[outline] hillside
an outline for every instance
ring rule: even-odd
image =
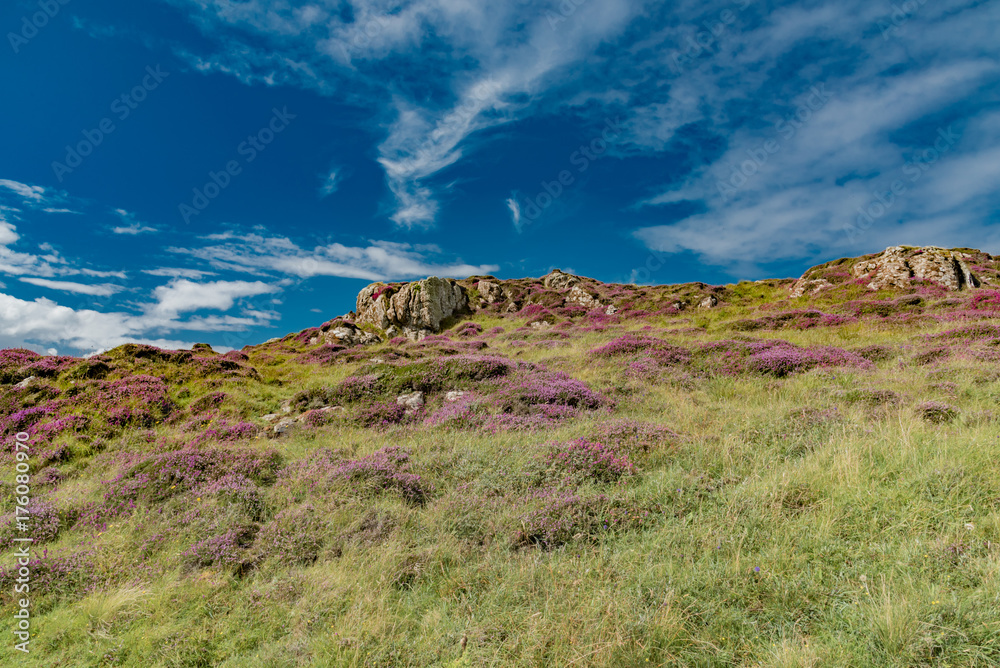
[[[666,666],[1000,666],[1000,259],[978,250],[895,247],[877,255],[831,261],[794,280],[655,286],[610,284],[557,271],[541,278],[502,280],[489,276],[371,285],[359,294],[355,311],[301,332],[220,355],[205,344],[179,352],[130,343],[87,359],[40,356],[28,350],[0,350],[0,429],[3,433],[2,612],[11,621],[18,607],[14,537],[31,535],[31,652],[25,656],[4,642],[0,664],[41,666]],[[14,523],[16,439],[29,434],[31,531],[21,534]]]

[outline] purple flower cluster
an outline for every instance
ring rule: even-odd
[[[407,418],[406,407],[394,401],[387,401],[383,402],[376,402],[360,408],[352,415],[352,421],[360,426],[368,428],[383,429],[402,423]]]
[[[536,372],[518,374],[504,379],[495,400],[504,412],[520,412],[535,406],[550,404],[573,407],[578,409],[593,410],[613,405],[612,401],[588,387],[585,383],[562,372]]]
[[[433,491],[433,487],[422,480],[421,476],[409,473],[409,452],[397,446],[389,446],[360,459],[343,462],[332,471],[333,478],[339,478],[365,489],[378,493],[384,491],[395,491],[407,500],[422,504]]]
[[[62,524],[58,510],[52,503],[40,499],[29,502],[25,508],[27,515],[15,515],[14,511],[0,516],[0,545],[8,546],[13,544],[12,539],[17,536],[30,537],[36,543],[53,541],[57,536]],[[23,533],[15,530],[15,519],[26,519],[30,531]]]
[[[582,439],[578,439],[564,444],[555,444],[546,458],[546,462],[549,466],[566,473],[573,479],[582,479],[605,483],[615,482],[626,476],[634,475],[636,470],[629,458],[612,447]]]
[[[195,567],[204,567],[214,565],[233,565],[240,562],[247,547],[252,544],[255,531],[251,527],[239,527],[229,530],[219,535],[213,536],[197,542],[181,554],[182,559],[189,565]]]
[[[981,311],[996,311],[1000,310],[1000,291],[996,290],[979,290],[971,299],[969,305],[972,310]]]
[[[245,449],[236,450],[186,447],[178,450],[139,456],[136,461],[130,462],[125,471],[106,483],[109,488],[104,497],[106,506],[112,515],[124,512],[140,501],[155,503],[230,475],[238,475],[258,483],[267,483],[272,479],[279,463],[279,457],[275,451],[257,452]]]
[[[483,419],[475,413],[474,408],[481,399],[473,393],[468,393],[455,401],[446,403],[423,420],[425,426],[448,426],[463,427],[476,426]]]
[[[820,367],[847,366],[861,368],[872,368],[872,363],[861,356],[836,347],[821,347],[801,348],[782,340],[734,341],[726,340],[703,345],[700,351],[703,364],[724,375],[736,375],[750,373],[782,377]]]
[[[483,327],[477,323],[471,322],[467,322],[462,324],[458,329],[457,327],[456,336],[471,337],[477,336],[483,333]]]

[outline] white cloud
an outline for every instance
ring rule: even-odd
[[[45,188],[38,186],[33,186],[7,179],[0,179],[0,187],[7,189],[14,192],[26,201],[41,203],[45,200]]]
[[[512,224],[519,233],[521,230],[521,210],[520,205],[514,196],[512,196],[505,201],[506,205],[511,212]]]
[[[340,181],[340,171],[333,168],[325,178],[319,190],[321,198],[324,198],[334,193],[339,189]]]
[[[650,248],[667,252],[694,252],[708,262],[750,270],[753,265],[790,259],[816,259],[856,254],[899,243],[988,246],[999,236],[981,229],[991,213],[987,194],[995,188],[1000,137],[982,121],[976,95],[1000,83],[999,49],[984,25],[1000,29],[1000,14],[985,5],[956,1],[924,6],[906,22],[901,33],[885,41],[876,26],[889,13],[884,7],[857,2],[774,9],[757,28],[741,32],[736,24],[719,36],[717,43],[687,64],[683,72],[669,72],[671,99],[633,108],[628,126],[631,152],[688,151],[702,164],[639,203],[645,207],[695,201],[703,211],[686,218],[641,229],[635,235]],[[677,135],[678,128],[693,123],[727,138],[728,150],[704,160]],[[960,138],[914,182],[905,170],[914,157],[930,147],[952,124]],[[867,207],[897,179],[907,188],[875,222],[858,227],[858,207]],[[841,48],[807,59],[781,79],[761,75],[776,70],[819,37],[840,43]],[[791,117],[809,98],[815,85],[830,91],[830,101],[808,112],[802,125],[776,124]],[[669,29],[660,35],[668,62],[682,45]],[[756,105],[757,117],[731,119],[729,109],[739,109],[745,100]],[[744,166],[749,176],[738,187],[726,187],[744,179],[737,174]],[[967,120],[955,121],[955,110],[964,107]],[[761,152],[769,140],[776,153]]]
[[[180,313],[205,309],[220,310],[224,311],[232,308],[237,299],[278,292],[281,288],[258,281],[253,282],[241,281],[218,281],[206,283],[198,283],[185,279],[175,279],[166,285],[155,288],[154,293],[157,302],[150,312],[175,316]]]
[[[141,272],[153,276],[175,278],[186,278],[196,280],[209,276],[215,275],[215,273],[206,271],[182,268],[158,268],[156,269],[146,269]]]
[[[123,287],[111,284],[102,284],[96,285],[90,284],[86,284],[64,281],[56,281],[47,279],[30,277],[23,277],[18,280],[29,284],[54,290],[94,296],[110,296],[122,291]]]
[[[136,235],[146,233],[154,233],[159,231],[155,228],[147,225],[137,220],[134,214],[122,209],[115,209],[114,213],[120,217],[124,225],[113,227],[112,232],[116,234],[125,235]]]
[[[498,271],[498,265],[473,265],[460,262],[433,262],[427,256],[439,253],[437,248],[373,240],[366,247],[352,247],[336,243],[305,250],[287,238],[254,234],[241,235],[215,235],[215,239],[226,243],[199,248],[170,248],[166,250],[205,260],[218,269],[262,275],[271,272],[302,278],[325,276],[361,279],[371,281],[440,275],[454,277],[461,277]]]
[[[202,57],[180,48],[177,54],[205,72],[225,72],[245,82],[293,83],[328,93],[333,92],[377,110],[374,122],[388,133],[378,147],[378,158],[394,201],[390,217],[400,228],[431,227],[438,213],[441,187],[432,181],[443,171],[476,149],[470,140],[483,130],[521,118],[539,93],[560,82],[570,67],[591,56],[602,43],[621,34],[633,17],[643,15],[646,2],[625,0],[590,2],[545,1],[530,5],[508,1],[472,3],[449,0],[410,0],[398,3],[381,0],[352,1],[350,19],[319,4],[303,7],[253,0],[236,4],[225,0],[173,0],[191,13],[204,33],[219,39],[220,53]],[[422,75],[386,80],[386,66],[402,68],[404,60],[413,63]],[[440,47],[425,49],[429,34]]]

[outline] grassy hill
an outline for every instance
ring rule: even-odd
[[[792,280],[644,287],[574,281],[593,301],[589,308],[567,300],[571,289],[532,279],[500,282],[506,299],[489,305],[479,299],[480,276],[459,282],[476,308],[420,341],[397,337],[369,345],[342,346],[325,336],[350,318],[222,355],[203,345],[185,352],[129,344],[87,359],[42,357],[25,350],[0,351],[0,429],[3,433],[0,615],[12,628],[18,601],[13,537],[32,535],[30,654],[18,653],[8,632],[0,651],[3,666],[1000,666],[1000,290],[1000,262],[968,250],[982,287],[954,292],[926,279],[873,292],[845,259],[815,268],[804,278],[830,284],[792,299]],[[30,434],[31,531],[20,533],[14,525],[16,433]]]

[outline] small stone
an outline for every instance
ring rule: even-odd
[[[412,393],[399,396],[396,400],[397,404],[402,405],[406,408],[407,415],[419,411],[425,404],[425,395],[420,390]]]
[[[29,376],[13,386],[16,388],[21,389],[28,387],[37,377],[34,376]]]
[[[462,398],[468,393],[464,392],[466,391],[455,390],[445,393],[445,402],[454,402],[458,401]]]
[[[297,420],[288,417],[280,419],[273,427],[272,432],[277,436],[284,435],[292,431],[297,425]]]
[[[263,415],[261,419],[267,422],[272,423],[276,422],[281,419],[282,415],[272,413],[272,414]]]
[[[699,308],[714,308],[718,306],[719,302],[717,298],[713,295],[707,295],[699,304]]]

